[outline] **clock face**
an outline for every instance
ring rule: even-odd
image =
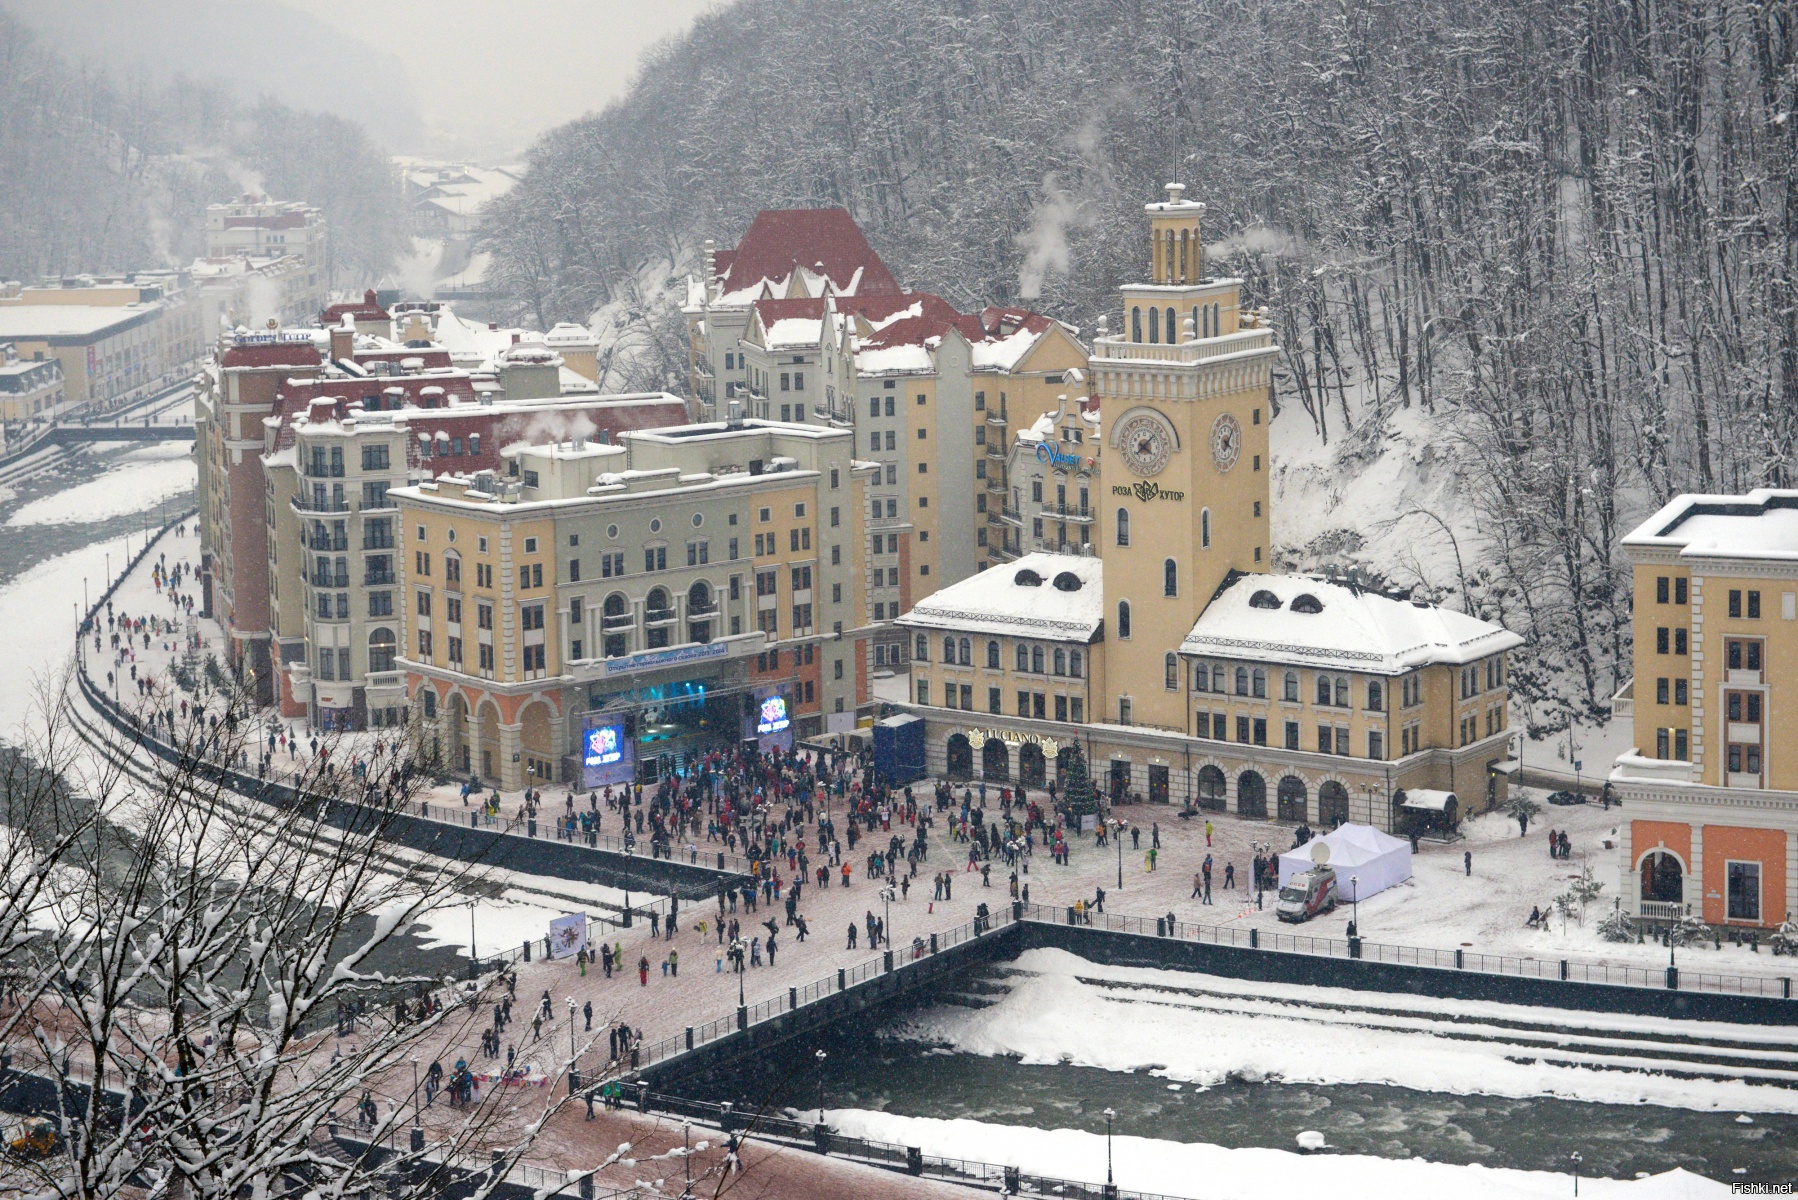
[[[1158,421],[1147,415],[1139,415],[1128,418],[1117,436],[1125,463],[1136,474],[1147,477],[1160,473],[1168,463],[1172,448],[1167,431]]]
[[[1221,472],[1228,472],[1236,463],[1240,454],[1242,435],[1241,427],[1234,417],[1226,413],[1219,415],[1212,428],[1210,442],[1214,463]]]

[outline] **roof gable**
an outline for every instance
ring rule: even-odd
[[[715,251],[714,261],[726,293],[752,287],[763,281],[780,281],[785,298],[803,297],[810,294],[796,278],[804,271],[828,281],[833,291],[860,295],[893,294],[900,290],[897,282],[846,209],[836,208],[764,210],[758,214],[733,251]]]

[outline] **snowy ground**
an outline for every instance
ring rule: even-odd
[[[1177,1196],[1203,1196],[1207,1200],[1263,1200],[1272,1195],[1322,1195],[1359,1198],[1455,1196],[1456,1200],[1536,1200],[1570,1195],[1571,1179],[1566,1175],[1357,1156],[1317,1155],[1258,1148],[1233,1148],[1120,1135],[1111,1146],[1114,1176],[1120,1188]],[[848,1134],[921,1147],[926,1154],[1008,1164],[1027,1164],[1030,1172],[1094,1183],[1105,1182],[1106,1136],[1077,1130],[999,1126],[977,1121],[905,1117],[862,1110],[832,1111],[831,1125]],[[1621,1200],[1700,1200],[1731,1195],[1730,1187],[1681,1170],[1649,1179],[1633,1181],[1581,1180],[1582,1195]]]
[[[1782,1027],[1731,1027],[1730,1040],[1758,1047],[1740,1053],[1759,1065],[1740,1072],[1766,1078],[1684,1079],[1662,1071],[1594,1070],[1580,1066],[1603,1055],[1613,1067],[1635,1061],[1633,1052],[1669,1049],[1686,1038],[1715,1036],[1718,1027],[1701,1022],[1600,1014],[1499,1003],[1442,1000],[1377,992],[1251,982],[1182,971],[1104,966],[1059,950],[1039,949],[1022,954],[1006,981],[1012,990],[991,1007],[976,1010],[941,1004],[906,1018],[899,1035],[973,1054],[1014,1056],[1027,1064],[1068,1063],[1119,1071],[1143,1071],[1183,1083],[1209,1086],[1231,1079],[1321,1084],[1374,1083],[1425,1091],[1517,1097],[1552,1096],[1573,1100],[1743,1112],[1798,1112],[1798,1077],[1788,1070],[1795,1038]]]
[[[149,510],[192,491],[195,485],[195,467],[191,457],[191,443],[158,443],[119,456],[118,465],[102,477],[28,503],[9,516],[6,526],[90,523]]]

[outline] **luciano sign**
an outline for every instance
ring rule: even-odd
[[[1113,485],[1112,494],[1119,496],[1132,496],[1143,502],[1159,499],[1179,502],[1185,500],[1185,491],[1164,489],[1152,480],[1141,480],[1132,485]]]
[[[1034,743],[1050,753],[1059,752],[1063,744],[1045,735],[1002,728],[970,728],[953,731],[966,737],[971,745],[981,745],[990,740],[997,740],[1016,746]]]

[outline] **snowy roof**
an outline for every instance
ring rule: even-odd
[[[1682,495],[1674,499],[1622,540],[1626,549],[1669,549],[1682,558],[1726,558],[1798,561],[1798,490],[1758,489],[1745,495]]]
[[[1101,561],[1093,557],[1038,552],[1026,555],[1010,563],[996,565],[969,578],[939,590],[917,604],[896,623],[905,627],[1086,642],[1098,640],[1102,627],[1104,604]]]
[[[1183,654],[1238,658],[1393,675],[1430,664],[1462,664],[1524,644],[1521,637],[1503,627],[1430,604],[1399,600],[1310,576],[1246,574],[1233,579],[1207,607],[1179,647]]]
[[[161,310],[157,304],[120,306],[0,304],[0,340],[36,338],[87,338],[155,318]]]
[[[760,211],[734,250],[715,251],[715,261],[722,292],[719,303],[748,303],[760,295],[764,282],[770,285],[777,296],[784,296],[794,272],[803,272],[809,295],[818,295],[825,280],[837,294],[898,293],[899,285],[847,211],[839,208]]]
[[[952,329],[972,346],[972,360],[975,370],[1012,370],[1056,322],[1031,310],[989,306],[977,315],[962,314],[941,297],[925,292],[898,292],[823,298],[761,298],[752,305],[769,350],[813,348],[822,342],[823,322],[831,310],[860,319],[855,368],[867,376],[928,373],[935,369],[935,352]]]

